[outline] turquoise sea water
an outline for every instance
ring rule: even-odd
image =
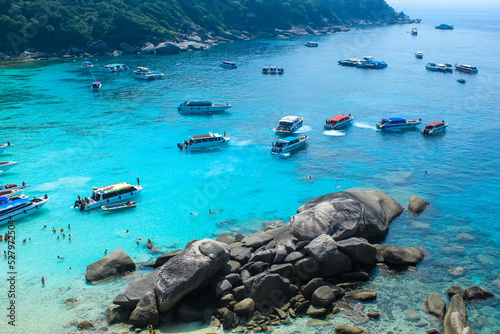
[[[305,318],[277,331],[282,333],[332,330],[334,324],[354,323],[378,333],[420,332],[440,324],[423,310],[423,301],[432,292],[444,292],[451,284],[480,285],[500,296],[500,230],[498,200],[499,129],[500,71],[494,60],[499,53],[500,15],[494,10],[435,12],[417,10],[409,15],[422,18],[418,36],[410,36],[410,25],[353,29],[347,33],[313,37],[321,46],[309,49],[302,45],[311,38],[251,41],[218,45],[204,51],[165,56],[100,57],[89,59],[98,65],[121,62],[132,68],[143,65],[166,73],[165,79],[148,83],[132,79],[131,71],[111,74],[80,68],[81,60],[55,61],[9,64],[0,68],[0,141],[16,144],[0,158],[22,163],[0,177],[0,184],[26,181],[33,186],[25,194],[52,197],[40,213],[17,223],[17,328],[6,326],[5,315],[1,314],[1,333],[54,333],[75,328],[67,324],[74,319],[101,322],[115,295],[143,270],[121,279],[97,285],[85,284],[85,266],[101,258],[105,250],[124,249],[138,263],[147,262],[165,251],[176,249],[195,238],[215,237],[221,233],[250,233],[262,228],[265,222],[282,219],[287,221],[306,200],[330,192],[353,188],[382,190],[406,206],[411,195],[419,195],[434,205],[417,218],[405,212],[392,223],[386,243],[401,246],[421,246],[427,257],[415,270],[401,273],[378,271],[369,286],[379,292],[378,301],[365,308],[382,312],[381,320],[366,322],[355,315],[342,315],[329,322],[312,324]],[[99,212],[81,213],[70,208],[78,195],[89,196],[93,187],[124,181],[134,183],[139,176],[144,189],[136,209],[118,214]],[[311,137],[306,147],[286,156],[272,156],[269,147],[276,138],[272,129],[285,114],[305,117],[302,132]],[[422,118],[424,123],[444,120],[450,124],[446,133],[430,138],[421,137],[419,130],[385,133],[376,130],[375,123],[382,117]],[[497,300],[468,303],[469,323],[477,333],[496,333],[500,328],[500,310]],[[181,151],[175,145],[190,136],[209,132],[227,132],[232,142],[224,149],[197,153]],[[228,113],[208,116],[188,116],[177,113],[177,104],[190,99],[205,99],[234,105]],[[428,62],[467,63],[479,67],[477,75],[426,72],[424,65]],[[366,70],[337,66],[337,60],[369,55],[390,65],[382,71]],[[324,119],[349,112],[356,120],[347,130],[323,132]],[[286,68],[283,76],[261,75],[261,68],[272,64]],[[239,65],[236,70],[224,70],[216,65],[221,60],[233,60]],[[453,31],[436,31],[433,26],[444,22],[456,25]],[[90,92],[90,84],[95,79],[104,83],[101,93]],[[459,265],[465,268],[464,276],[456,277],[446,271]],[[0,290],[0,306],[7,305],[7,287],[2,283]],[[0,281],[5,282],[7,260],[0,260]],[[161,249],[152,253],[145,245],[148,237]],[[166,331],[192,330],[195,326],[162,329]],[[75,306],[64,303],[67,297],[81,300]],[[424,60],[414,58],[415,51],[424,51]],[[411,320],[410,311],[415,311],[421,320]],[[459,77],[468,80],[464,86],[456,82]],[[7,226],[0,226],[0,233],[5,234]],[[2,253],[7,245],[0,242]]]

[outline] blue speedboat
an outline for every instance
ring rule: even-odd
[[[364,57],[362,60],[358,61],[356,66],[359,68],[379,69],[382,69],[387,67],[387,64],[383,61],[375,61],[374,62],[373,57]]]
[[[446,30],[450,30],[454,29],[454,26],[452,25],[444,24],[444,23],[438,26],[435,26],[436,29]]]
[[[462,84],[465,84],[466,82],[466,80],[462,78],[463,79],[459,79],[456,81]]]
[[[403,118],[384,118],[379,122],[377,124],[377,128],[381,130],[390,129],[403,129],[416,127],[418,125],[422,123],[421,119],[417,120],[407,120]]]
[[[281,138],[277,140],[279,141],[274,142],[271,150],[272,154],[280,154],[287,153],[302,146],[307,142],[308,136],[304,136],[302,137],[291,137]]]
[[[35,198],[31,199],[20,197],[9,198],[5,197],[0,197],[0,225],[8,223],[10,220],[17,221],[33,213],[38,212],[40,206],[44,205],[50,198],[46,195],[42,198]]]

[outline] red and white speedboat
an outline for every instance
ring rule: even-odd
[[[458,65],[459,64],[455,64],[454,66],[456,70],[467,73],[478,73],[478,69],[475,66],[462,64]]]
[[[15,189],[13,190],[1,190],[0,193],[0,197],[4,197],[9,198],[17,197],[21,196],[21,193],[25,190],[23,189]]]
[[[435,122],[427,124],[421,132],[425,135],[431,135],[444,130],[448,125],[446,122],[445,124],[443,120],[442,122]]]
[[[19,164],[19,162],[7,161],[9,162],[0,162],[0,171],[4,172],[15,166]]]
[[[335,130],[343,127],[348,125],[353,121],[353,117],[349,114],[350,115],[339,115],[329,119],[325,121],[324,128],[326,130]]]

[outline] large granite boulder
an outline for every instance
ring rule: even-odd
[[[127,321],[130,317],[131,311],[130,309],[124,306],[112,306],[107,309],[108,313],[106,317],[108,324],[122,323]]]
[[[415,265],[421,262],[424,258],[424,253],[419,249],[415,247],[403,248],[405,247],[395,247],[391,246],[384,249],[383,254],[385,261],[391,264],[396,265]]]
[[[494,297],[494,294],[484,289],[477,286],[470,286],[465,289],[464,294],[464,299],[469,300],[483,299],[487,299],[491,297]]]
[[[272,274],[264,272],[264,273],[258,275],[252,280],[251,284],[250,295],[252,299],[256,302],[261,302],[269,300],[276,304],[274,298],[280,299],[290,294],[290,284],[289,280],[282,277],[277,273]]]
[[[411,196],[409,201],[408,210],[414,214],[419,214],[424,211],[429,204],[428,202],[421,198],[417,196]]]
[[[136,53],[138,51],[138,47],[131,46],[131,45],[125,42],[121,42],[119,45],[121,50],[122,50],[127,53]]]
[[[130,323],[136,327],[142,327],[150,325],[155,326],[159,323],[159,314],[155,294],[149,290],[139,302],[136,307],[132,312],[130,316]]]
[[[242,241],[247,247],[258,248],[268,243],[274,239],[274,236],[268,233],[259,231],[259,232],[253,234],[244,238]]]
[[[393,199],[384,194],[373,191],[346,190],[340,192],[327,194],[313,199],[298,209],[298,214],[291,218],[291,224],[292,234],[300,240],[311,240],[323,233],[331,235],[337,240],[346,239],[353,236],[365,238],[369,240],[375,240],[384,238],[388,230],[389,224],[403,211],[403,207]]]
[[[253,299],[249,298],[246,298],[241,301],[236,304],[235,304],[233,309],[236,314],[241,315],[248,315],[253,314],[255,308],[255,304]]]
[[[334,255],[327,260],[320,263],[320,267],[322,268],[322,273],[323,277],[331,277],[339,275],[345,273],[350,272],[352,268],[352,262],[349,256],[338,250],[337,250]]]
[[[427,298],[425,302],[427,311],[431,314],[439,318],[440,319],[444,319],[444,318],[446,311],[446,303],[442,300],[442,296],[441,295],[437,293],[433,293]]]
[[[171,259],[160,268],[157,282],[154,290],[157,297],[159,312],[165,312],[172,308],[181,298],[201,285],[206,282],[225,266],[230,257],[230,248],[225,244],[209,239],[204,239],[189,243],[181,254]]]
[[[138,278],[133,281],[118,294],[113,301],[114,304],[120,305],[128,307],[135,307],[139,301],[143,298],[146,293],[150,291],[154,291],[154,289],[158,276],[160,270],[157,269],[143,276]]]
[[[125,273],[134,271],[136,268],[136,266],[132,259],[121,249],[117,249],[107,255],[103,258],[87,266],[86,275],[86,279],[91,283],[100,281],[109,278],[125,274]]]
[[[147,42],[140,50],[139,52],[142,54],[154,54],[155,52],[155,48],[153,44],[149,42]]]
[[[377,249],[372,245],[363,241],[358,238],[349,238],[349,239],[338,241],[337,244],[338,249],[347,255],[351,258],[353,262],[361,264],[370,264],[375,262],[376,257],[377,253]]]
[[[312,305],[324,307],[332,305],[332,304],[335,300],[335,295],[332,289],[328,286],[321,286],[314,291],[312,295]]]
[[[163,54],[180,53],[182,50],[183,52],[182,48],[175,43],[169,42],[164,42],[162,43],[161,43],[155,47],[156,54]]]
[[[337,244],[332,237],[326,234],[321,234],[313,240],[306,246],[304,248],[308,254],[312,256],[315,260],[320,261],[324,261],[328,259],[332,256],[337,252]]]
[[[99,41],[92,42],[88,44],[87,49],[88,51],[99,52],[103,52],[108,50],[109,48],[108,44],[105,42],[101,40],[97,40]]]
[[[472,329],[468,326],[467,319],[467,312],[465,304],[463,299],[460,295],[456,294],[451,299],[449,307],[444,319],[443,329],[442,334],[471,334],[473,333]]]
[[[160,267],[164,264],[169,260],[175,256],[181,253],[182,251],[180,248],[179,250],[175,250],[161,255],[154,261],[150,263],[145,264],[144,266],[148,266],[156,268]]]

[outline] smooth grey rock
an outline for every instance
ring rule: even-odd
[[[106,317],[108,324],[113,324],[126,322],[129,318],[132,311],[128,308],[123,306],[112,306],[107,309],[108,313]]]
[[[241,264],[238,262],[233,260],[229,260],[227,264],[225,265],[224,270],[225,274],[235,273],[238,272],[241,267]]]
[[[270,234],[263,232],[258,232],[256,233],[251,235],[244,238],[242,241],[247,247],[258,248],[265,244],[269,243],[270,241],[274,239],[274,236]]]
[[[349,239],[338,241],[337,244],[338,249],[350,257],[353,262],[361,264],[370,264],[375,262],[376,257],[377,253],[377,249],[372,245],[363,241],[358,238],[349,238]]]
[[[180,46],[175,43],[169,42],[165,42],[161,43],[155,47],[156,54],[163,54],[180,53],[182,50]]]
[[[268,249],[270,250],[265,250],[258,252],[255,253],[250,257],[249,262],[256,261],[254,262],[260,261],[268,263],[272,263],[275,257],[275,250],[273,249]]]
[[[391,247],[390,245],[374,244],[373,246],[376,248],[377,252],[376,257],[375,259],[377,263],[380,263],[385,262],[384,255],[383,257],[383,252],[386,248]]]
[[[132,312],[130,316],[130,322],[133,326],[137,327],[141,327],[149,325],[156,326],[159,322],[159,315],[156,301],[156,297],[153,292],[149,291],[145,295],[139,302],[136,307]]]
[[[323,272],[323,267],[321,263],[311,257],[305,257],[298,260],[293,263],[293,270],[296,277],[303,281],[308,281],[313,278],[322,276]]]
[[[286,247],[283,245],[277,245],[275,249],[275,256],[272,263],[275,264],[283,262],[288,254]]]
[[[228,234],[221,234],[223,235],[219,235],[216,239],[216,241],[223,242],[227,244],[228,245],[230,245],[235,242],[235,237]]]
[[[231,329],[237,318],[236,314],[233,312],[229,310],[227,310],[223,315],[223,322],[222,320],[223,325],[223,329],[228,330],[226,329]]]
[[[125,42],[121,42],[119,45],[121,50],[122,50],[127,53],[136,53],[138,50],[138,48],[131,45]]]
[[[253,314],[255,308],[255,304],[253,299],[249,298],[246,298],[241,301],[236,304],[235,304],[233,309],[236,314],[241,315],[248,315]]]
[[[323,278],[313,278],[313,279],[309,281],[306,285],[302,286],[301,292],[303,296],[307,299],[311,298],[313,294],[318,288],[327,284],[328,283],[324,282]]]
[[[231,283],[226,279],[223,280],[217,283],[216,290],[216,296],[219,297],[232,290],[233,287]]]
[[[284,277],[291,277],[293,273],[293,265],[290,263],[287,263],[283,264],[276,264],[271,266],[269,270],[270,273],[275,273],[279,274]]]
[[[146,266],[150,266],[156,268],[160,267],[172,258],[182,252],[182,249],[178,249],[161,255],[155,260],[153,264]]]
[[[203,320],[204,316],[203,311],[198,310],[188,305],[184,304],[182,304],[177,310],[177,315],[180,320],[184,322],[194,322]]]
[[[357,291],[351,292],[346,295],[346,298],[359,301],[372,301],[376,299],[377,295],[376,291],[372,290],[365,290],[363,291]]]
[[[285,259],[284,258],[284,262],[293,262],[298,260],[304,257],[304,253],[301,251],[296,251],[287,255]]]
[[[424,211],[429,204],[428,202],[417,196],[411,196],[409,201],[408,210],[414,214],[419,214]]]
[[[276,298],[280,299],[290,294],[290,284],[289,280],[282,277],[278,274],[263,273],[263,274],[256,276],[251,285],[250,295],[255,302],[262,302],[268,300],[276,304],[272,299]]]
[[[327,261],[330,257],[334,256],[337,251],[337,244],[332,237],[326,234],[321,234],[310,242],[307,246],[304,247],[305,251],[313,258],[318,261]]]
[[[108,44],[101,40],[94,42],[92,42],[87,48],[87,50],[97,52],[103,52],[108,50],[109,48]]]
[[[333,193],[314,198],[298,209],[298,213],[312,208],[320,203],[327,202],[337,199],[346,200],[350,199],[362,205],[362,216],[354,236],[361,237],[371,240],[375,240],[384,238],[388,230],[389,225],[391,221],[403,212],[403,207],[393,199],[384,194],[373,191],[346,190],[341,192]],[[360,214],[355,212],[348,212],[344,215],[351,216],[351,220],[355,220],[355,216]],[[292,231],[297,238],[295,231],[292,223]],[[350,206],[354,210],[356,206]]]
[[[158,278],[159,270],[157,269],[143,276],[138,278],[133,281],[118,294],[113,301],[114,304],[120,305],[128,307],[135,307],[138,303],[148,291],[154,291],[155,284]]]
[[[108,254],[103,258],[87,266],[86,275],[86,280],[92,283],[116,276],[122,275],[128,272],[133,272],[136,268],[136,266],[132,259],[121,249],[117,249],[112,252]]]
[[[333,291],[327,286],[321,286],[314,291],[311,299],[312,303],[312,305],[324,307],[330,306],[335,300],[335,295]]]
[[[270,235],[274,237],[274,239],[272,239],[278,243],[276,244],[285,244],[292,239],[293,239],[293,236],[291,232],[291,228],[290,224],[286,224],[274,228],[268,229],[265,233]]]
[[[292,240],[288,240],[284,245],[288,254],[293,252],[297,250],[296,245]]]
[[[405,247],[397,247],[391,246],[393,247],[388,247],[384,249],[383,255],[386,262],[395,265],[415,265],[421,262],[424,258],[424,253],[419,249],[415,247],[403,248]]]
[[[155,48],[153,44],[148,42],[138,51],[142,54],[154,54],[155,52]]]
[[[85,320],[77,324],[77,327],[78,329],[89,330],[95,327],[93,325],[90,321],[86,320]]]
[[[452,297],[449,305],[448,310],[444,318],[443,330],[442,334],[472,334],[472,331],[468,325],[467,320],[467,311],[463,299],[460,295],[457,294]]]
[[[426,304],[426,308],[429,313],[439,318],[440,319],[444,319],[444,317],[446,313],[446,303],[442,300],[442,296],[441,295],[437,293],[433,293],[427,298],[425,302]]]
[[[192,291],[204,283],[218,272],[228,262],[230,255],[229,247],[225,244],[209,239],[204,239],[193,242],[187,245],[183,252],[166,263],[161,267],[156,285],[154,290],[158,300],[158,307],[161,312],[165,312],[172,308],[183,296]]]
[[[350,272],[352,268],[352,262],[349,256],[348,256],[342,252],[337,250],[337,252],[329,259],[327,261],[321,262],[321,265],[323,277],[330,277],[339,275],[345,273]]]
[[[322,318],[326,316],[327,312],[326,308],[318,306],[312,305],[310,305],[306,312],[306,315],[313,318]]]
[[[453,285],[447,290],[447,294],[450,298],[451,297],[456,294],[460,295],[462,297],[466,296],[465,295],[465,293],[461,286],[457,285]]]
[[[243,264],[248,262],[249,258],[250,258],[252,253],[252,249],[248,247],[238,247],[236,248],[232,248],[231,251],[231,259],[232,259],[239,262]]]
[[[470,300],[487,299],[495,296],[494,295],[494,294],[484,289],[477,286],[470,286],[465,289],[464,294],[464,299],[466,300]]]

